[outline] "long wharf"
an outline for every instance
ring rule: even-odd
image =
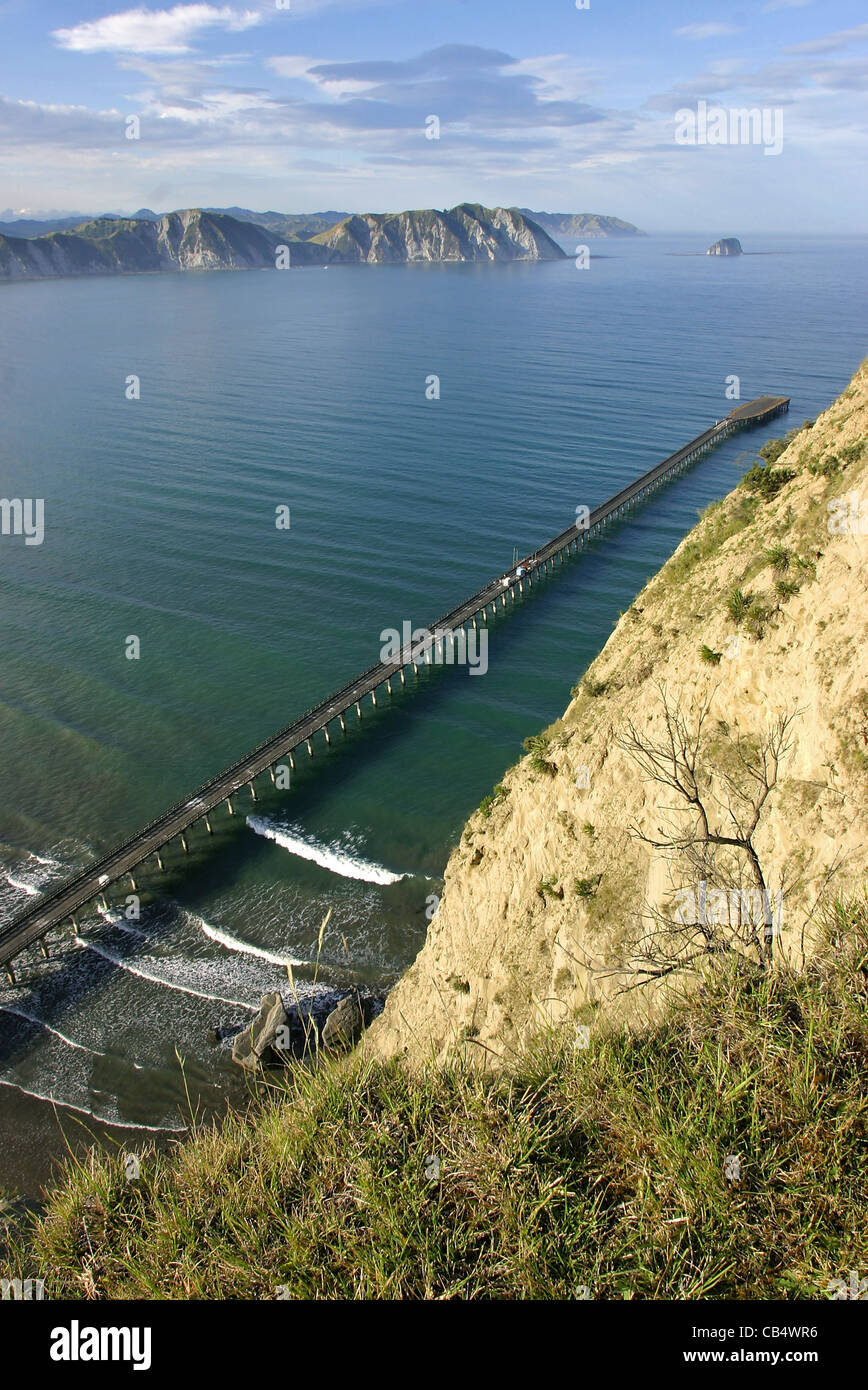
[[[256,800],[255,780],[267,771],[275,782],[274,764],[285,757],[294,768],[294,753],[304,747],[312,756],[314,737],[321,733],[330,744],[329,726],[336,720],[345,731],[345,714],[354,707],[361,718],[361,701],[369,695],[375,706],[381,686],[390,695],[395,677],[405,684],[405,669],[429,663],[432,649],[482,621],[511,603],[565,557],[687,467],[739,429],[761,425],[789,409],[788,397],[764,396],[741,405],[588,514],[581,525],[577,521],[521,561],[519,566],[499,575],[423,632],[427,635],[402,648],[396,661],[377,663],[204,784],[189,799],[175,805],[83,871],[41,897],[0,930],[0,961],[11,983],[15,983],[14,960],[23,950],[38,942],[44,955],[48,955],[47,935],[68,920],[77,928],[76,916],[89,902],[103,897],[110,886],[126,876],[135,893],[134,871],[152,857],[162,870],[161,849],[177,838],[187,852],[187,832],[201,822],[213,834],[210,817],[220,805],[235,814],[232,798],[245,789]]]

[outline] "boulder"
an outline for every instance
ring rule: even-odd
[[[288,1044],[290,1021],[279,991],[262,996],[260,1010],[250,1025],[236,1035],[232,1048],[232,1060],[248,1071],[258,1072],[263,1066],[271,1065],[281,1060],[281,1050]]]
[[[715,242],[708,250],[706,254],[710,255],[725,256],[735,256],[744,254],[740,241],[736,238],[724,238]]]
[[[361,999],[357,993],[345,996],[329,1014],[322,1029],[321,1044],[326,1051],[335,1052],[343,1052],[351,1050],[359,1040],[371,1017],[371,1001]]]

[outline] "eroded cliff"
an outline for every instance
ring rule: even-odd
[[[817,938],[816,899],[864,884],[868,858],[868,450],[868,364],[863,364],[850,386],[812,426],[797,430],[784,450],[711,508],[625,613],[577,688],[562,718],[543,734],[469,823],[446,869],[443,898],[421,951],[367,1035],[366,1047],[381,1057],[443,1058],[455,1048],[488,1065],[505,1058],[542,1025],[651,1017],[681,972],[652,979],[647,964],[670,938],[684,901],[722,870],[702,861],[722,847],[696,844],[697,809],[664,781],[654,781],[629,747],[631,728],[640,746],[666,748],[666,708],[677,713],[689,740],[698,731],[697,784],[715,832],[749,816],[749,798],[760,799],[748,769],[781,718],[789,721],[777,755],[752,839],[775,910],[773,953],[798,965]],[[733,875],[749,869],[745,855],[724,845]]]

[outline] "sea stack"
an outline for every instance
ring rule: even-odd
[[[715,242],[707,251],[706,255],[725,256],[735,256],[743,254],[743,250],[739,240],[736,238],[724,238]]]

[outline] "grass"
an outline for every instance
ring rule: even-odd
[[[829,909],[823,948],[802,974],[739,975],[726,967],[643,1035],[591,1028],[589,1049],[578,1049],[571,1028],[543,1035],[507,1071],[494,1076],[458,1063],[417,1075],[355,1055],[312,1071],[295,1067],[284,1089],[268,1092],[247,1117],[233,1115],[164,1153],[143,1153],[140,1181],[126,1182],[122,1155],[95,1154],[71,1166],[48,1196],[46,1214],[6,1262],[4,1277],[41,1275],[52,1298],[371,1299],[563,1299],[585,1284],[594,1298],[783,1299],[828,1297],[827,1281],[868,1269],[868,1191],[863,1177],[868,1101],[868,899]],[[733,1155],[740,1161],[737,1182],[724,1175]],[[440,1158],[440,1180],[429,1178],[431,1156]]]
[[[760,499],[743,493],[737,493],[732,496],[712,503],[700,514],[700,519],[706,523],[696,534],[697,538],[686,541],[675,556],[664,567],[662,573],[667,583],[673,587],[678,588],[699,564],[714,555],[727,540],[738,534],[751,524],[756,515]]]
[[[766,563],[771,565],[776,571],[783,572],[787,570],[793,562],[793,553],[789,548],[779,545],[770,548],[766,553],[765,557]]]
[[[556,766],[545,756],[549,749],[550,739],[545,735],[541,733],[529,736],[523,741],[523,747],[530,755],[530,766],[535,771],[551,775],[556,773]]]
[[[574,891],[581,899],[590,899],[596,896],[598,890],[603,877],[602,872],[588,878],[582,878],[576,877],[574,880]]]
[[[480,804],[479,809],[484,818],[488,819],[491,815],[491,811],[507,796],[507,790],[503,784],[498,784],[494,787],[493,791],[485,796]]]
[[[729,616],[736,626],[741,626],[746,619],[753,602],[753,597],[750,593],[746,593],[739,588],[734,588],[726,598],[726,609]]]

